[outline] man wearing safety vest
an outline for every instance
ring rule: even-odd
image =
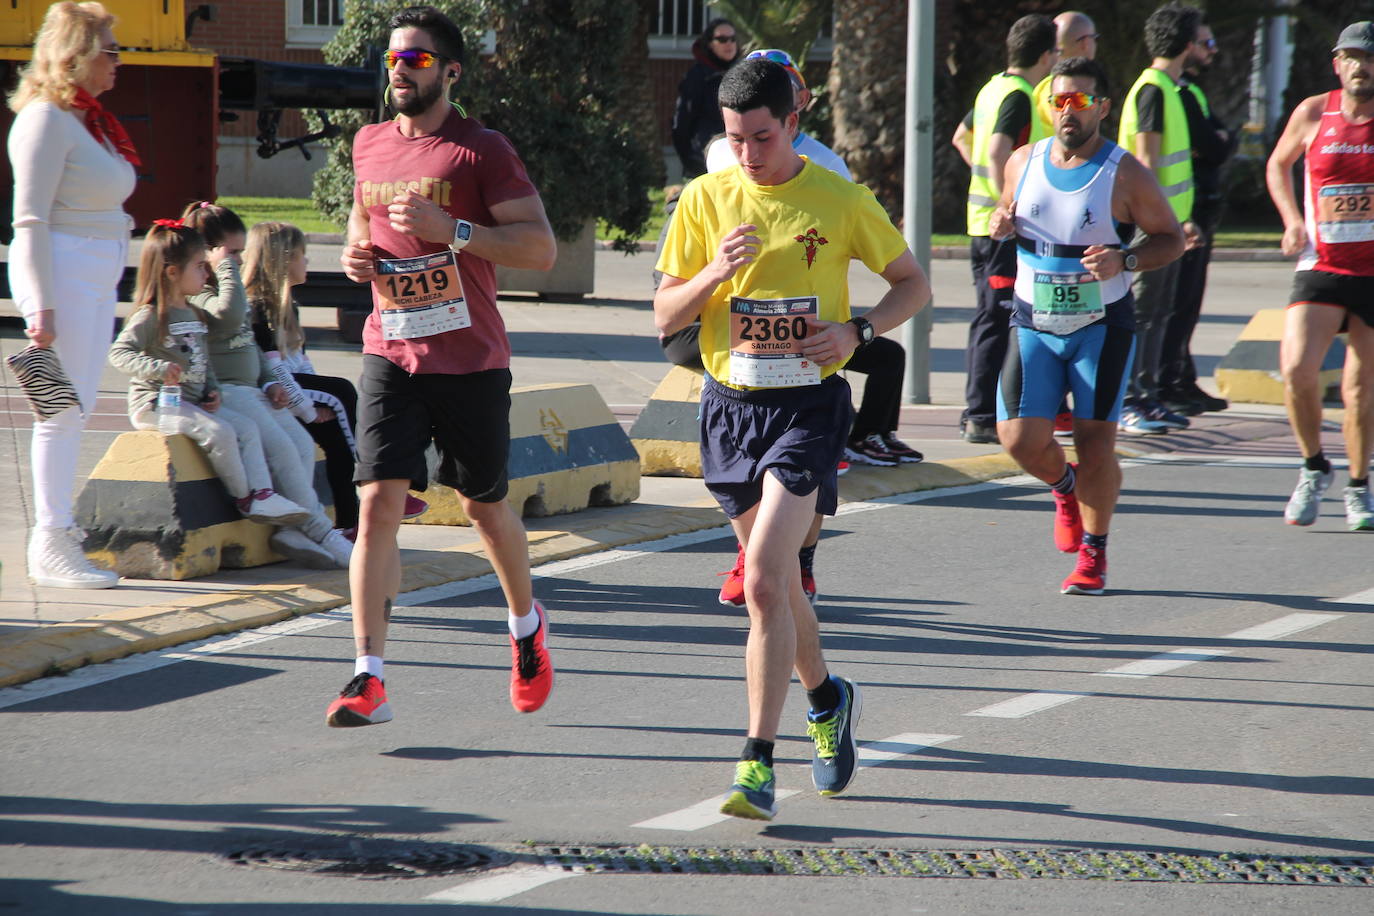
[[[1014,149],[1039,138],[1032,103],[1033,86],[1045,76],[1059,57],[1054,23],[1043,15],[1026,15],[1014,23],[1007,36],[1008,69],[992,78],[977,95],[970,123],[961,123],[952,141],[971,168],[967,213],[971,266],[976,295],[975,314],[970,324],[967,354],[966,406],[961,422],[965,441],[981,443],[996,442],[996,382],[1006,352],[1012,291],[1016,272],[1015,241],[993,241],[989,236],[989,221],[1001,195],[1004,168]]]
[[[1188,250],[1196,246],[1200,238],[1196,225],[1191,221],[1194,196],[1191,138],[1186,113],[1179,95],[1179,82],[1202,23],[1202,13],[1194,7],[1169,4],[1154,11],[1145,23],[1145,45],[1153,60],[1131,89],[1124,103],[1117,142],[1153,171],[1177,219],[1182,224]],[[1159,399],[1160,370],[1165,332],[1175,303],[1179,272],[1177,260],[1160,268],[1139,273],[1135,282],[1137,347],[1134,367],[1119,426],[1126,433],[1163,433],[1189,426],[1188,419],[1165,408]]]

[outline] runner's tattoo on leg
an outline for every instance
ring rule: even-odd
[[[370,636],[363,636],[357,640],[358,646],[364,655],[372,655],[372,640]]]

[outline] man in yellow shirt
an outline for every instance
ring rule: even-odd
[[[838,371],[857,347],[906,320],[930,299],[927,278],[871,192],[805,160],[789,144],[795,117],[791,80],[783,67],[763,58],[737,64],[723,79],[719,94],[728,139],[739,165],[697,178],[683,193],[656,267],[664,276],[653,303],[659,332],[670,335],[700,317],[702,359],[708,375],[701,398],[702,467],[706,485],[727,513],[746,552],[745,595],[751,623],[745,658],[750,712],[747,739],[723,813],[768,821],[774,816],[773,746],[792,668],[809,694],[808,732],[815,744],[812,781],[823,796],[840,793],[852,778],[858,755],[853,730],[861,711],[861,695],[853,681],[830,674],[822,653],[816,616],[802,589],[797,553],[815,512],[833,515],[838,502],[836,469],[852,419],[851,390]],[[850,318],[847,278],[850,259],[858,259],[889,282],[891,288],[865,318]]]

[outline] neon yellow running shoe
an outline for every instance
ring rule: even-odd
[[[756,760],[741,760],[736,765],[735,781],[720,808],[721,813],[740,818],[770,821],[776,815],[775,792],[775,781],[772,768]]]

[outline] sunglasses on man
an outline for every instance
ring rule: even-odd
[[[438,61],[444,60],[443,56],[431,51],[423,49],[406,49],[397,51],[389,50],[385,52],[384,59],[385,65],[388,70],[394,70],[400,62],[404,62],[410,69],[427,69],[431,67]]]
[[[1094,106],[1100,97],[1084,92],[1076,91],[1070,92],[1057,93],[1050,95],[1049,100],[1053,110],[1060,111],[1067,105],[1076,111],[1085,110]]]

